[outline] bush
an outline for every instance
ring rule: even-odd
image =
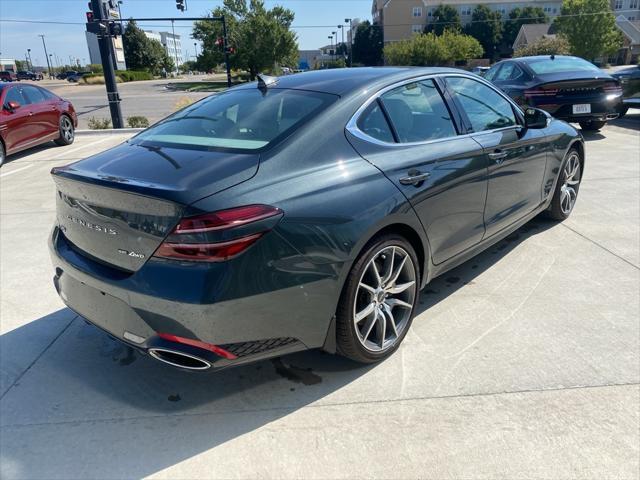
[[[145,128],[149,127],[150,123],[146,116],[132,116],[127,118],[127,123],[130,128]]]
[[[102,64],[89,64],[87,70],[88,70],[95,73],[102,74],[104,70]]]
[[[110,129],[111,127],[111,121],[110,119],[106,119],[91,117],[88,122],[89,129],[94,130],[101,130]]]
[[[140,81],[149,80],[153,80],[154,76],[150,73],[145,71],[134,71],[126,70],[124,71],[116,71],[116,75],[124,82]]]
[[[188,97],[181,97],[175,104],[174,106],[175,110],[179,110],[187,107],[193,103],[192,99]]]
[[[571,54],[570,46],[566,38],[560,35],[559,35],[554,38],[544,37],[528,45],[517,49],[512,56],[516,57],[520,57],[538,55],[549,55],[553,54],[558,55],[567,55]]]
[[[445,30],[442,35],[436,35],[432,33],[414,35],[411,39],[392,43],[384,47],[385,60],[388,65],[402,65],[425,66],[452,64],[456,62],[463,63],[473,58],[481,57],[483,53],[482,45],[473,37],[450,30]]]

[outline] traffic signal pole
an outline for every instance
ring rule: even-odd
[[[104,74],[105,83],[113,127],[116,129],[124,128],[124,124],[120,104],[120,97],[118,92],[114,65],[113,50],[110,44],[111,40],[109,24],[106,20],[105,4],[103,0],[91,0],[91,8],[95,21],[100,22],[101,30],[97,35],[98,42]]]
[[[223,29],[223,41],[224,55],[226,68],[227,80],[228,88],[231,88],[232,84],[231,75],[229,54],[229,50],[227,32],[226,20],[224,14],[221,18]]]

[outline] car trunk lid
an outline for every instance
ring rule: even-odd
[[[259,154],[239,154],[197,150],[145,147],[138,145],[124,144],[109,151],[65,167],[53,168],[52,173],[57,189],[57,219],[60,230],[73,249],[94,260],[130,272],[138,270],[155,251],[170,231],[178,222],[189,204],[249,179],[256,173],[259,162]]]

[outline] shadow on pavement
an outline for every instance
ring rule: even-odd
[[[293,414],[299,409],[328,397],[377,367],[359,365],[343,358],[314,350],[215,373],[194,373],[181,371],[160,363],[121,344],[77,317],[47,349],[31,363],[32,367],[6,395],[2,404],[3,444],[2,458],[6,477],[10,466],[24,478],[46,477],[49,471],[62,478],[80,477],[77,462],[85,462],[87,475],[94,478],[139,477],[150,475]],[[435,280],[422,292],[418,314],[446,298],[512,251],[520,242],[553,226],[554,222],[536,219],[478,256]],[[11,352],[34,351],[32,341],[50,328],[53,319],[73,314],[63,309],[12,331],[0,337],[2,349],[11,344]],[[46,449],[46,454],[38,454],[38,447]],[[365,396],[349,401],[367,401]]]

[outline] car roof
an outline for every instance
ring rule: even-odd
[[[528,63],[543,60],[550,60],[553,55],[535,55],[537,56],[516,57],[518,58],[508,59],[510,60],[524,63]],[[579,57],[566,55],[554,55],[554,58],[567,58],[581,60],[585,60]]]
[[[278,77],[276,88],[309,90],[339,95],[346,95],[367,86],[383,81],[393,82],[429,74],[462,72],[461,70],[450,68],[428,67],[359,67],[355,68],[348,68],[317,70]],[[237,89],[256,88],[256,82],[234,87]]]

